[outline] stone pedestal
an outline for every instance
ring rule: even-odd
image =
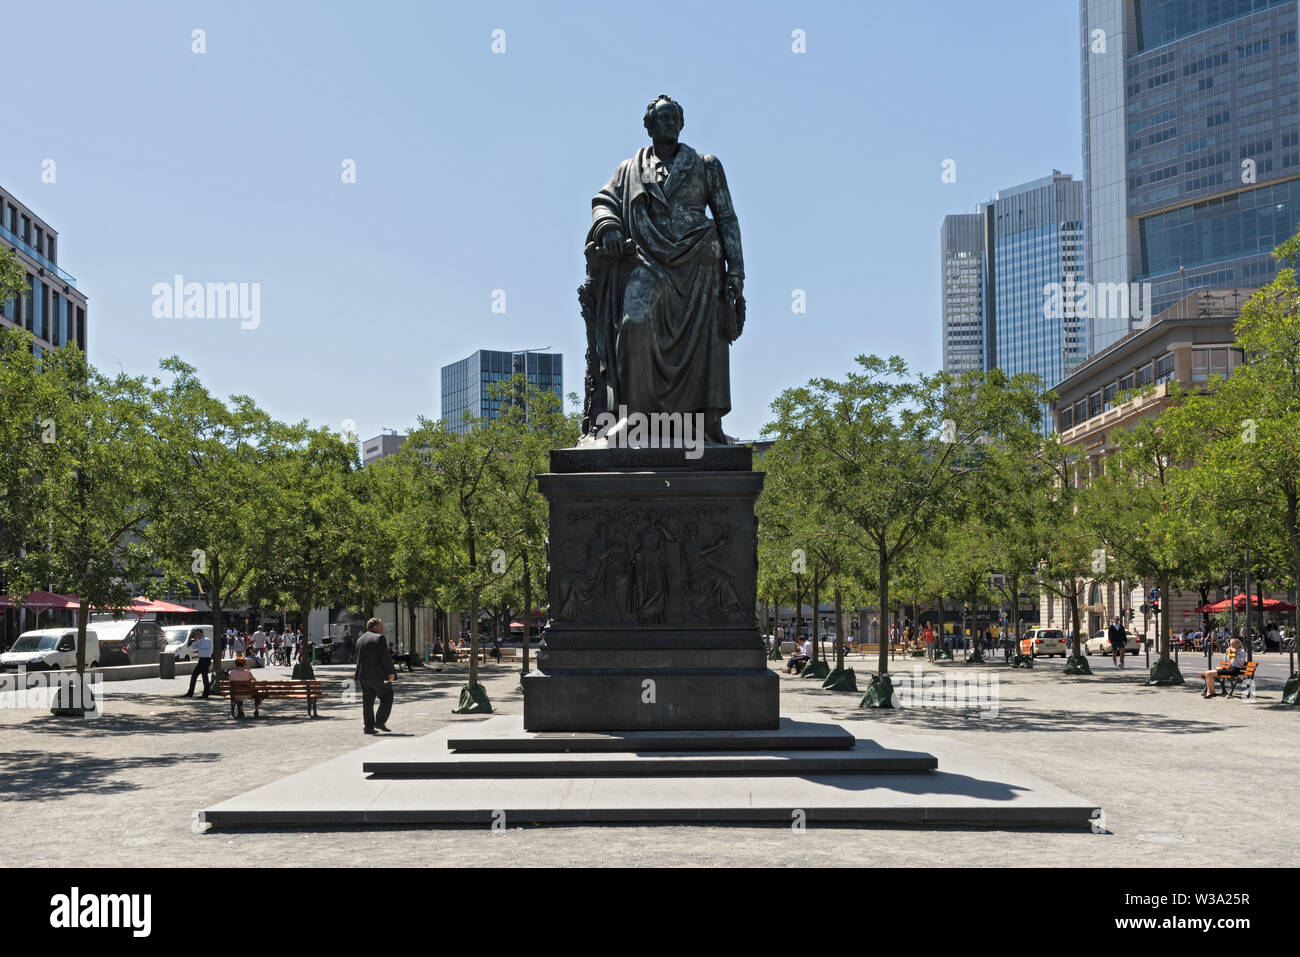
[[[550,473],[539,476],[539,487],[550,504],[548,599],[551,616],[537,656],[538,670],[524,679],[524,725],[527,731],[767,730],[779,727],[778,677],[769,670],[755,615],[757,543],[754,507],[764,476],[753,471],[750,448],[708,447],[701,458],[688,459],[684,449],[569,449],[552,452]]]

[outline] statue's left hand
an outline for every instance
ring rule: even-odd
[[[725,281],[725,288],[728,293],[733,295],[738,300],[743,294],[743,278],[738,276],[728,275]]]

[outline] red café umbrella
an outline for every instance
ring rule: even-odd
[[[48,609],[74,609],[80,607],[76,596],[66,596],[46,591],[36,591],[22,598],[12,598],[8,595],[0,595],[0,608],[29,608],[41,610]]]
[[[1270,598],[1263,598],[1262,608],[1266,610],[1283,612],[1296,610],[1296,605],[1283,601]],[[1197,607],[1193,611],[1198,614],[1219,613],[1229,610],[1230,599],[1224,599],[1217,602]],[[1239,594],[1230,602],[1236,610],[1244,610],[1247,604],[1246,595]],[[1251,596],[1250,605],[1253,609],[1258,609],[1262,606],[1256,596]]]

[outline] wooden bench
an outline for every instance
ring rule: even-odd
[[[255,718],[259,716],[258,711],[261,701],[271,699],[293,699],[306,701],[308,716],[317,717],[317,702],[323,695],[320,680],[275,680],[237,681],[221,680],[220,685],[221,696],[231,700],[231,716],[236,716],[240,702],[250,700],[254,702]]]
[[[1243,672],[1237,675],[1221,675],[1217,678],[1219,693],[1229,697],[1234,697],[1238,686],[1246,681],[1253,681],[1258,662],[1253,660],[1248,662]],[[1224,669],[1230,665],[1230,659],[1225,659],[1219,667]]]

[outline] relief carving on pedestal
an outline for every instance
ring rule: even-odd
[[[604,509],[578,509],[568,513],[563,544],[552,542],[551,571],[551,597],[556,619],[632,626],[745,625],[753,618],[731,569],[744,569],[753,554],[753,534],[752,522],[742,533],[729,509],[717,505],[686,508],[616,507]]]

